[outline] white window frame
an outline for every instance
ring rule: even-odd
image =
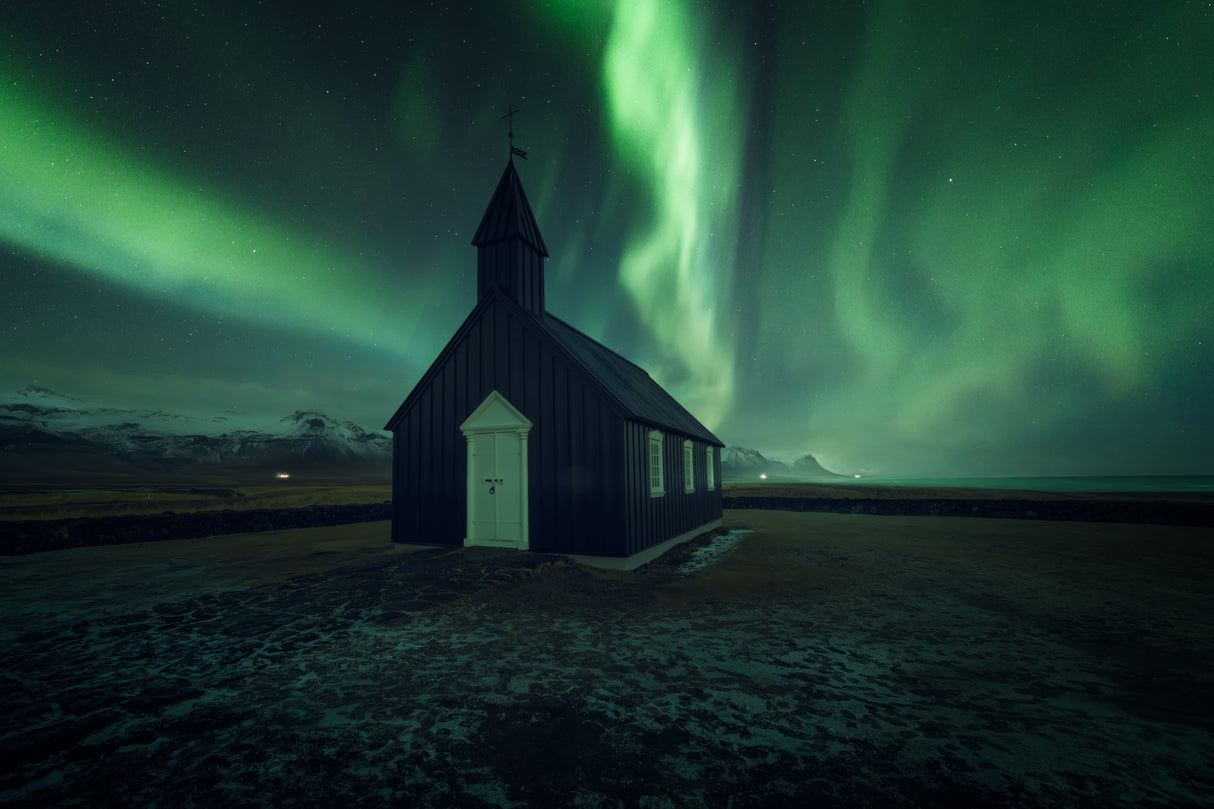
[[[664,482],[664,469],[663,434],[657,430],[650,430],[648,434],[648,445],[647,464],[650,492],[650,497],[659,497],[665,495]]]
[[[713,491],[715,488],[715,468],[714,447],[710,445],[706,447],[705,457],[706,465],[706,486],[708,491]]]
[[[684,493],[694,493],[695,489],[694,472],[694,453],[693,442],[689,439],[683,440],[683,459]]]

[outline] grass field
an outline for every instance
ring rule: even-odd
[[[65,519],[123,515],[151,515],[169,511],[180,513],[225,509],[242,510],[277,508],[297,508],[316,505],[366,504],[383,502],[391,498],[391,485],[312,485],[287,483],[279,485],[204,489],[184,487],[177,489],[142,491],[134,489],[97,489],[62,491],[0,493],[0,521]]]
[[[178,513],[231,509],[299,508],[314,505],[370,504],[391,500],[391,486],[387,483],[358,483],[286,481],[270,485],[235,485],[228,487],[209,481],[205,487],[184,485],[141,490],[137,487],[89,488],[0,492],[0,521],[61,519],[127,515],[151,515],[170,511]],[[766,482],[725,483],[722,488],[725,497],[758,498],[896,499],[1025,498],[1047,501],[1058,500],[1150,499],[1210,502],[1214,496],[1203,492],[1180,495],[1157,493],[1082,494],[1054,492],[1018,492],[989,489],[933,488],[870,485]]]

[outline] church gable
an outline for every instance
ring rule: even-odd
[[[552,386],[555,373],[566,377],[565,385],[576,383],[587,386],[620,416],[631,415],[618,398],[540,321],[501,292],[492,292],[476,306],[413,389],[384,429],[394,432],[406,416],[425,399],[437,400],[463,418],[492,390],[498,389],[526,413],[539,403],[541,386]]]

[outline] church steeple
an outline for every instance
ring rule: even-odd
[[[521,306],[540,317],[544,314],[544,261],[548,253],[511,157],[508,163],[472,241],[478,250],[478,301],[494,288],[499,288]]]

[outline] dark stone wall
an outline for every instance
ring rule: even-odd
[[[387,520],[392,518],[390,501],[376,504],[315,506],[287,509],[205,511],[179,514],[170,512],[157,515],[0,522],[0,555],[17,555],[76,547],[176,539]],[[883,515],[969,517],[1201,526],[1214,526],[1214,503],[1150,500],[893,499],[772,498],[724,496],[724,509],[763,509]]]
[[[1097,500],[962,499],[830,498],[737,497],[725,496],[723,500],[724,509],[761,509],[883,515],[969,517],[1200,526],[1214,526],[1214,503],[1158,500]]]
[[[277,509],[205,511],[179,514],[171,512],[155,515],[0,522],[0,555],[17,555],[75,547],[203,537],[209,536],[387,520],[391,518],[391,503],[386,501],[378,504],[309,506],[303,508]]]

